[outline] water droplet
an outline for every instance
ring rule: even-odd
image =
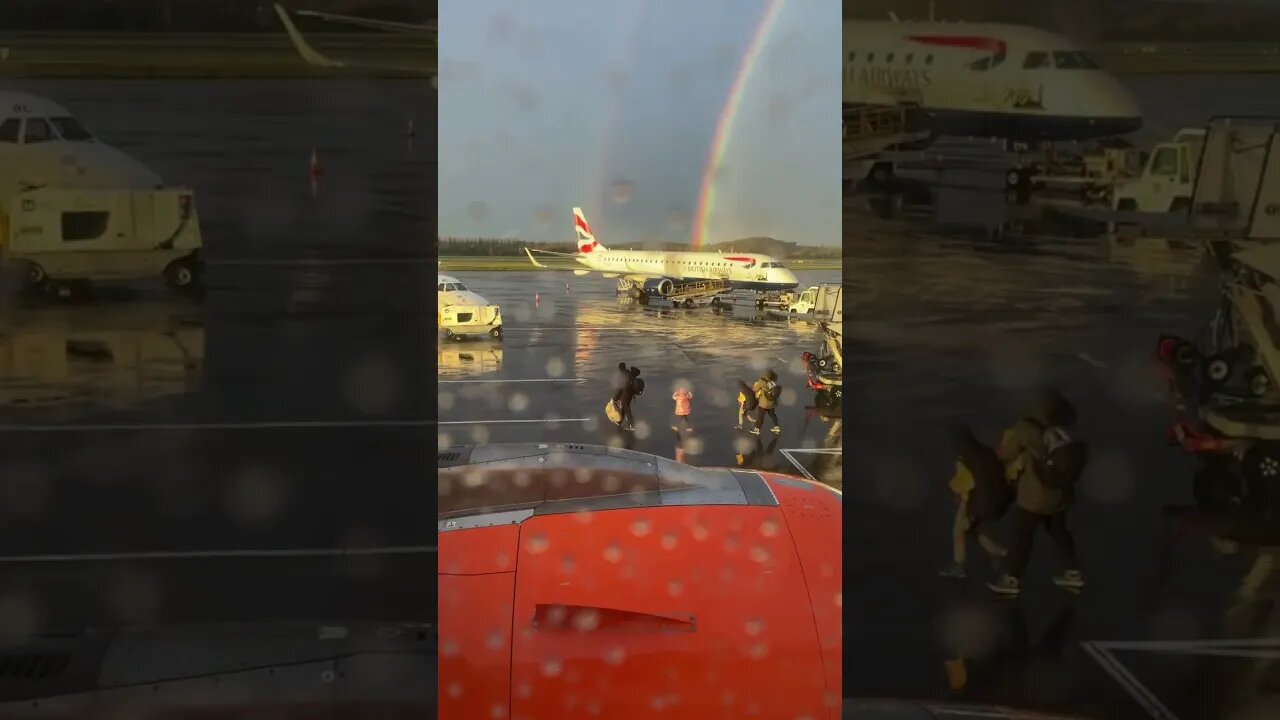
[[[605,559],[611,563],[618,563],[622,558],[622,551],[616,543],[610,543],[605,549],[603,553]]]
[[[600,618],[599,611],[588,609],[578,612],[573,619],[573,624],[576,629],[581,632],[588,632],[598,627],[600,622]]]
[[[541,668],[542,674],[546,677],[555,677],[559,676],[563,668],[561,662],[555,659],[550,659],[542,663]]]
[[[751,646],[749,653],[752,658],[758,660],[763,658],[768,655],[769,651],[767,643],[761,642]]]
[[[516,696],[525,700],[531,696],[532,688],[530,684],[526,683],[521,683],[516,688]]]
[[[496,558],[496,562],[499,568],[504,569],[509,565],[510,559],[509,555],[505,553],[499,553]]]
[[[550,544],[549,540],[545,535],[535,534],[530,537],[526,545],[528,551],[532,554],[540,554],[546,551]]]
[[[738,546],[739,542],[737,538],[732,536],[727,536],[723,542],[723,548],[726,553],[731,553],[735,552]]]
[[[682,594],[683,590],[683,586],[681,582],[677,580],[673,580],[667,583],[667,591],[669,595],[674,597]]]
[[[562,558],[560,567],[562,574],[572,574],[575,569],[575,560],[570,556],[566,556]]]
[[[745,624],[745,631],[748,636],[757,636],[762,632],[764,625],[763,621],[756,619],[749,619]]]
[[[727,707],[732,707],[736,701],[736,697],[734,693],[726,691],[722,696],[722,703]]]
[[[661,546],[666,550],[673,550],[677,545],[677,536],[672,532],[668,532],[663,534],[661,541]]]
[[[486,647],[491,650],[498,650],[504,645],[503,633],[496,630],[489,633],[486,640]]]
[[[496,720],[505,717],[506,714],[504,705],[499,704],[494,704],[491,708],[490,713],[490,717]]]
[[[767,549],[762,546],[753,546],[750,551],[750,556],[753,561],[760,563],[765,563],[770,559],[770,555]]]
[[[511,395],[508,401],[508,406],[511,411],[517,413],[522,412],[528,408],[530,404],[530,399],[528,395],[520,392],[516,392]]]
[[[455,681],[448,686],[448,693],[450,697],[455,699],[461,696],[462,692],[462,688],[461,684]]]
[[[653,696],[650,701],[650,706],[653,710],[657,711],[661,711],[665,707],[665,703],[664,699],[660,696]]]
[[[700,542],[705,541],[709,535],[708,529],[700,524],[694,524],[691,529],[691,534],[694,539]]]
[[[766,537],[772,537],[777,535],[779,529],[777,522],[770,520],[765,520],[760,526],[760,533]]]
[[[601,706],[598,700],[592,700],[587,703],[586,708],[587,712],[591,715],[596,716],[600,714],[601,710]]]
[[[645,537],[650,533],[652,525],[648,520],[640,519],[633,522],[630,527],[632,534],[638,537]]]
[[[444,656],[455,656],[459,654],[460,649],[458,643],[453,640],[444,640],[442,643],[441,651]]]
[[[608,664],[616,666],[621,664],[624,660],[626,656],[625,650],[621,646],[616,646],[606,651],[605,659]]]

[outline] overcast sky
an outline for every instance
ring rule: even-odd
[[[443,3],[440,9],[439,152],[439,234],[443,237],[515,237],[532,241],[572,241],[572,206],[582,206],[604,245],[687,240],[717,122],[754,33],[769,4],[764,0],[541,0],[537,3],[491,0]],[[808,244],[838,244],[841,226],[839,8],[827,0],[780,0],[781,8],[749,75],[718,178],[707,242],[759,235]]]

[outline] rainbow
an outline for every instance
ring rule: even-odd
[[[735,118],[740,107],[746,83],[761,53],[769,34],[777,20],[785,0],[767,0],[767,4],[749,45],[739,65],[737,72],[719,116],[701,182],[697,208],[691,227],[690,243],[693,249],[700,249],[706,237],[708,221],[714,204],[715,196],[714,192],[716,176],[721,165],[731,136]]]

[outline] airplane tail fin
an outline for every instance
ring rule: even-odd
[[[597,250],[607,250],[604,246],[598,243],[587,222],[581,208],[576,207],[573,209],[575,222],[575,229],[577,236],[577,241],[579,252],[585,255]]]

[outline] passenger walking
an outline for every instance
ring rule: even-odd
[[[679,433],[681,423],[688,432],[693,433],[693,428],[689,421],[689,416],[691,413],[691,401],[694,395],[687,387],[681,386],[676,389],[672,396],[675,404],[674,412],[675,423],[671,428]]]
[[[940,573],[944,577],[959,579],[967,577],[966,559],[969,540],[976,538],[983,549],[993,557],[1004,557],[1007,553],[1004,547],[988,535],[985,529],[1004,515],[1013,498],[1012,488],[1006,480],[1004,467],[995,452],[979,441],[967,427],[958,427],[954,434],[956,449],[956,470],[949,487],[957,497],[958,505],[955,516],[952,535],[952,563]]]
[[[750,419],[751,415],[758,406],[755,394],[752,388],[742,381],[738,381],[739,390],[738,399],[738,419],[735,429],[740,430],[744,429],[744,419]]]
[[[777,401],[781,393],[781,387],[777,383],[777,375],[771,368],[765,376],[759,379],[753,387],[753,392],[759,405],[759,411],[755,427],[750,430],[751,434],[756,435],[760,434],[766,415],[770,417],[773,423],[772,431],[777,435],[782,431],[775,410]]]
[[[634,419],[632,415],[632,403],[635,397],[643,392],[643,380],[639,380],[640,369],[636,367],[630,367],[627,373],[628,380],[614,393],[613,400],[618,406],[622,419],[616,423],[618,427],[627,430],[634,430]]]
[[[1038,528],[1043,525],[1058,547],[1065,569],[1052,580],[1057,586],[1071,590],[1080,590],[1084,585],[1073,537],[1067,525],[1068,510],[1074,503],[1074,486],[1082,474],[1088,458],[1088,445],[1070,434],[1075,422],[1075,410],[1067,400],[1054,390],[1041,395],[1026,416],[1005,432],[999,454],[1003,461],[1014,466],[1010,470],[1016,474],[1016,516],[1014,541],[1006,559],[1003,576],[987,586],[998,594],[1018,596]]]

